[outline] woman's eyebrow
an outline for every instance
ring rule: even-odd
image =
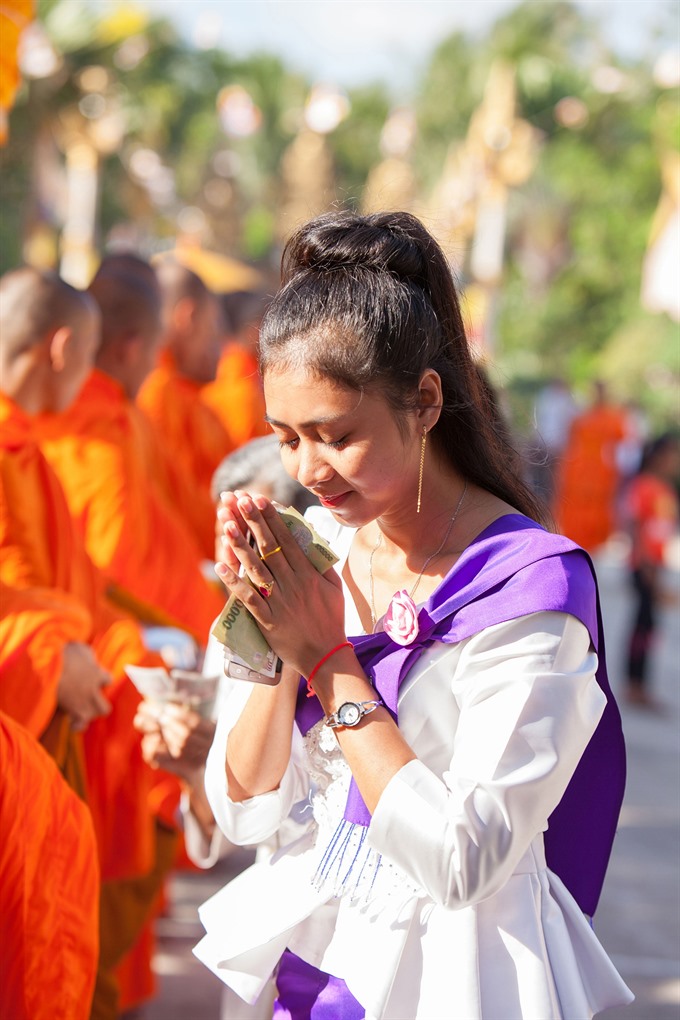
[[[347,416],[342,414],[340,415],[333,415],[323,416],[319,418],[305,422],[300,423],[297,427],[303,429],[311,428],[320,425],[324,425],[340,421]],[[265,413],[264,420],[269,424],[281,428],[291,429],[292,426],[284,422],[279,421],[273,418],[269,415]]]

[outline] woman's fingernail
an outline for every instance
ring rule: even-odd
[[[254,502],[256,507],[261,511],[265,509],[267,505],[267,500],[263,495],[259,495],[254,497]]]
[[[246,512],[246,513],[251,512],[254,508],[253,501],[247,496],[239,498],[238,503],[239,509]]]
[[[233,538],[237,538],[240,533],[239,529],[235,522],[229,520],[225,525],[225,533],[229,536]]]

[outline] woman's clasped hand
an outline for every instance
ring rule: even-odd
[[[279,516],[271,501],[263,496],[240,492],[222,494],[218,517],[223,525],[224,560],[216,565],[216,572],[230,592],[240,599],[253,616],[271,648],[285,664],[307,678],[315,665],[330,648],[345,640],[344,619],[344,602],[340,579],[332,567],[323,575],[314,568]],[[255,544],[251,544],[247,536],[251,536]]]

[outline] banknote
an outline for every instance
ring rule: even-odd
[[[232,595],[228,600],[211,633],[251,669],[273,679],[276,671],[276,658],[253,616],[241,601]],[[328,544],[293,507],[282,508],[276,507],[282,520],[315,569],[323,573],[337,562],[338,558]]]
[[[143,667],[127,665],[125,671],[143,698],[148,702],[154,704],[158,715],[162,714],[163,705],[168,702],[186,704],[207,718],[211,719],[219,680],[218,676],[205,676],[195,671],[176,669],[167,670],[161,667]]]
[[[319,536],[315,530],[294,507],[278,510],[282,520],[317,571],[323,573],[335,564],[339,559],[325,540]]]

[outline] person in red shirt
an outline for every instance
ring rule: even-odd
[[[643,707],[655,707],[655,702],[648,690],[649,656],[657,626],[658,609],[666,597],[662,582],[662,573],[670,540],[676,535],[680,515],[677,485],[680,480],[680,435],[665,433],[650,443],[643,457],[640,469],[627,488],[624,503],[624,513],[631,537],[631,578],[635,599],[634,617],[628,644],[628,702]]]

